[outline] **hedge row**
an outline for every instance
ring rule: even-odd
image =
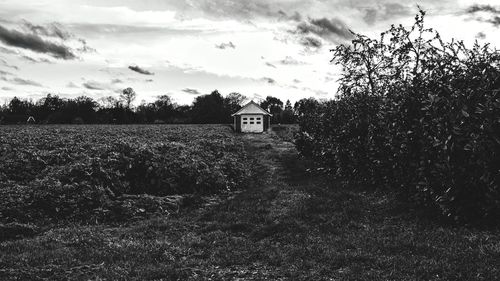
[[[335,50],[334,61],[343,68],[338,99],[314,105],[300,117],[300,132],[295,139],[300,152],[317,160],[327,166],[334,175],[367,186],[390,188],[396,190],[406,199],[426,210],[437,211],[443,215],[458,222],[499,222],[500,215],[500,54],[486,45],[475,44],[470,48],[460,41],[444,42],[435,30],[425,28],[423,22],[425,13],[421,11],[411,29],[393,26],[376,40],[357,34],[351,45],[338,46]]]

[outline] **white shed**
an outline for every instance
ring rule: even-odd
[[[272,115],[266,110],[262,108],[256,103],[253,101],[251,101],[240,109],[240,110],[232,115],[234,119],[234,127],[235,131],[239,132],[250,133],[260,133],[268,130],[270,126],[270,120]]]

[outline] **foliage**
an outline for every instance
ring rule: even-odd
[[[334,62],[343,66],[339,99],[317,105],[315,111],[307,111],[300,115],[301,132],[297,138],[297,146],[304,155],[311,156],[329,167],[333,174],[368,186],[384,186],[397,189],[406,200],[414,202],[428,210],[436,210],[445,216],[456,221],[479,222],[497,222],[500,214],[500,81],[500,54],[487,45],[481,46],[477,42],[470,49],[461,41],[444,42],[438,33],[424,26],[424,14],[422,10],[416,17],[415,24],[409,29],[402,26],[393,26],[377,40],[357,34],[351,45],[341,45],[334,50]]]
[[[111,216],[117,221],[117,216],[126,219],[126,211],[123,205],[137,206],[122,198],[129,195],[150,195],[158,197],[158,206],[163,206],[161,202],[165,196],[188,194],[213,194],[244,187],[250,175],[249,162],[241,141],[233,136],[228,128],[217,126],[130,126],[126,127],[96,126],[72,126],[30,127],[0,127],[0,222],[35,222],[67,220],[72,221],[90,221],[107,219]],[[136,202],[141,202],[147,199],[142,197]],[[137,212],[131,210],[131,216]],[[144,207],[133,207],[138,210]]]

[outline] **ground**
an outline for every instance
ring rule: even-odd
[[[245,143],[249,152],[255,159],[259,176],[250,188],[219,196],[212,196],[186,203],[178,213],[120,225],[68,226],[52,229],[34,237],[0,242],[0,279],[15,280],[58,280],[62,279],[95,280],[335,280],[498,280],[500,273],[500,236],[498,231],[443,226],[431,220],[415,217],[412,212],[395,203],[392,195],[379,191],[365,191],[336,182],[323,175],[315,173],[314,165],[299,157],[288,137],[277,129],[278,133],[238,135]]]

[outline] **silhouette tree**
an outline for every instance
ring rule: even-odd
[[[261,102],[260,106],[264,109],[268,110],[272,115],[271,122],[276,124],[281,122],[281,113],[283,110],[283,102],[278,98],[270,96],[267,96],[265,100]]]
[[[227,122],[226,111],[224,107],[224,99],[220,93],[216,90],[208,95],[197,96],[193,104],[192,113],[192,118],[194,123],[203,123],[210,124],[223,123]]]
[[[289,99],[288,101],[287,99],[284,110],[281,113],[280,120],[281,118],[281,123],[287,124],[291,124],[295,122],[295,116],[293,108]]]
[[[235,92],[229,94],[225,97],[224,102],[225,114],[226,118],[225,122],[230,123],[232,122],[231,114],[232,114],[239,110],[242,106],[242,104],[246,98],[245,96],[239,93]]]
[[[130,109],[131,103],[135,100],[136,96],[136,93],[131,87],[124,89],[120,95],[120,97],[124,102],[126,106],[127,109]]]

